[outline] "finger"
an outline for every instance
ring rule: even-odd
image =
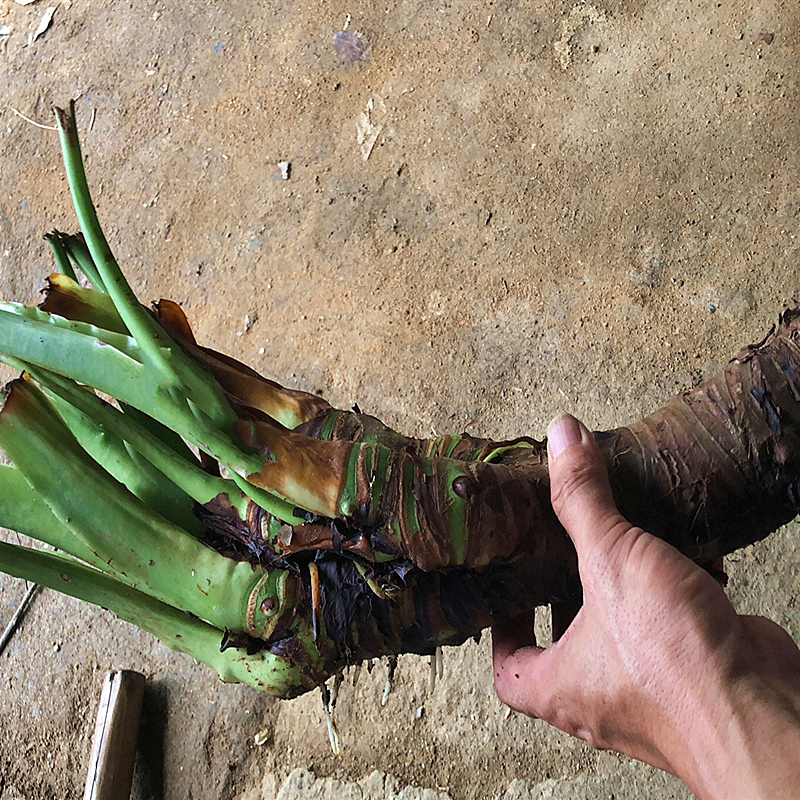
[[[492,628],[493,659],[499,658],[504,659],[517,650],[526,647],[537,645],[534,629],[534,611],[532,610],[511,619],[496,623]]]
[[[556,514],[575,544],[579,556],[589,548],[598,545],[610,531],[631,528],[618,511],[613,498],[604,461],[593,436],[578,420],[569,415],[563,415],[552,422],[548,429],[548,458],[551,487],[551,500]]]
[[[548,661],[550,651],[536,646],[528,646],[515,649],[493,629],[493,663],[495,691],[500,701],[518,711],[534,717],[544,717],[551,688],[543,676],[544,670],[540,668]]]
[[[572,623],[582,606],[582,597],[574,599],[562,601],[558,601],[551,603],[551,621],[552,639],[554,643],[561,638]]]

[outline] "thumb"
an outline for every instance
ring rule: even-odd
[[[548,428],[548,456],[551,490],[551,500],[555,513],[574,543],[579,557],[601,544],[609,533],[630,530],[632,526],[622,517],[615,504],[609,482],[606,466],[594,437],[581,422],[568,414],[555,419]]]

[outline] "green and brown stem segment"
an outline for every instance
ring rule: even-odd
[[[574,597],[580,592],[575,554],[550,505],[545,442],[523,439],[499,444],[455,436],[449,441],[450,457],[427,455],[441,450],[442,442],[404,439],[396,450],[377,442],[397,436],[369,417],[325,408],[314,418],[305,420],[294,432],[357,444],[348,505],[353,513],[337,520],[323,519],[292,527],[281,542],[286,558],[314,557],[318,563],[327,628],[337,631],[342,650],[355,659],[396,651],[430,652],[437,642],[456,643],[523,608]],[[800,311],[788,311],[765,343],[745,348],[720,375],[678,396],[649,417],[626,427],[596,434],[607,464],[617,502],[628,519],[664,538],[692,558],[704,564],[762,538],[796,516],[800,502]],[[362,584],[355,590],[353,557],[370,564],[370,592]]]
[[[631,521],[657,534],[694,559],[705,562],[761,539],[796,516],[800,503],[800,310],[786,311],[775,330],[762,343],[744,348],[721,374],[673,398],[667,405],[637,423],[596,435],[607,464],[617,503]],[[475,570],[555,546],[565,535],[550,509],[546,443],[527,438],[498,444],[458,436],[459,458],[428,457],[441,441],[406,440],[396,451],[367,443],[374,441],[375,422],[355,414],[329,409],[298,428],[312,435],[336,437],[338,429],[345,431],[346,440],[360,443],[355,471],[353,524],[377,530],[396,547],[395,552],[424,570],[464,566]],[[486,454],[504,451],[487,462]]]

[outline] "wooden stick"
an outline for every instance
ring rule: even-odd
[[[144,676],[134,671],[125,670],[106,673],[97,718],[90,765],[83,800],[129,800],[130,795],[145,682]]]
[[[36,584],[31,584],[28,588],[23,598],[3,632],[0,636],[0,654],[4,650],[7,644],[16,630],[23,615],[27,609],[36,593],[41,587]]]

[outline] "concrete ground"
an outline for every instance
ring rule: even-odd
[[[183,304],[200,339],[290,386],[321,393],[338,406],[354,404],[410,434],[469,431],[498,438],[526,433],[541,436],[550,417],[567,409],[599,429],[633,420],[712,372],[743,345],[760,339],[797,292],[800,208],[798,55],[800,51],[800,10],[784,0],[548,0],[331,2],[59,1],[48,31],[28,44],[49,3],[0,0],[0,24],[11,32],[0,48],[0,178],[0,297],[31,302],[52,266],[42,233],[75,227],[55,136],[14,114],[50,124],[50,107],[76,97],[89,178],[108,237],[141,299],[169,297]],[[687,797],[678,782],[612,754],[597,753],[538,722],[506,713],[492,693],[488,640],[446,651],[444,680],[429,694],[427,662],[401,658],[395,691],[381,710],[384,665],[345,683],[339,704],[343,757],[331,756],[317,695],[282,703],[218,681],[211,672],[101,611],[45,591],[36,601],[0,662],[0,800],[76,797],[82,790],[102,675],[108,668],[137,668],[149,678],[135,798],[406,798]],[[729,560],[730,594],[740,610],[770,616],[800,638],[798,526],[794,524]],[[10,616],[25,586],[0,578],[0,624]]]

